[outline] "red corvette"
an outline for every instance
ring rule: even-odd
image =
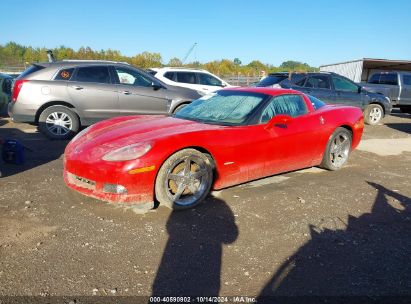
[[[359,144],[363,130],[363,115],[359,108],[344,106],[329,106],[315,98],[293,90],[260,88],[238,88],[219,91],[195,101],[172,116],[137,116],[119,117],[98,123],[84,130],[73,139],[66,148],[64,162],[64,179],[69,187],[82,193],[105,201],[138,204],[151,206],[155,200],[174,209],[183,209],[195,206],[207,196],[211,188],[219,189],[283,172],[319,165],[330,170],[340,169],[347,161],[350,151]]]

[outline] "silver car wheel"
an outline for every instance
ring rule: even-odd
[[[375,124],[379,122],[381,120],[382,116],[382,112],[380,108],[378,107],[373,107],[370,112],[369,115],[371,122]]]
[[[67,135],[72,129],[73,125],[73,122],[69,115],[63,112],[51,112],[47,117],[45,122],[46,124],[47,130],[54,135],[63,136]]]
[[[168,172],[165,181],[165,187],[167,195],[174,204],[182,206],[188,206],[194,204],[203,196],[206,191],[209,191],[209,176],[207,168],[208,164],[203,160],[194,156],[190,156],[182,160],[176,161]]]
[[[349,155],[351,143],[350,140],[346,134],[342,133],[340,133],[334,139],[331,144],[330,153],[329,158],[330,156],[331,163],[337,168],[338,168],[342,167],[347,160]]]

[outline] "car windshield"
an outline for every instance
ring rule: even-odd
[[[228,91],[224,90],[203,97],[193,102],[176,113],[174,117],[190,120],[198,121],[206,123],[225,125],[240,125],[245,123],[252,113],[254,109],[266,99],[268,95],[256,93],[236,91]]]

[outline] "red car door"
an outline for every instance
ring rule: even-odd
[[[322,127],[324,123],[322,116],[315,112],[311,104],[301,95],[284,95],[273,98],[271,103],[263,113],[261,122],[265,123],[265,130],[267,134],[267,142],[265,146],[266,152],[265,170],[265,175],[270,175],[282,172],[290,171],[311,166],[314,158],[319,152],[320,147],[319,142],[319,137],[322,137]],[[275,122],[275,116],[287,118],[286,119]]]

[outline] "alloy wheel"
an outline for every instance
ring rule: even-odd
[[[66,135],[72,130],[73,122],[69,115],[63,112],[51,112],[47,117],[45,122],[46,124],[47,130],[51,133],[58,136],[64,136]]]

